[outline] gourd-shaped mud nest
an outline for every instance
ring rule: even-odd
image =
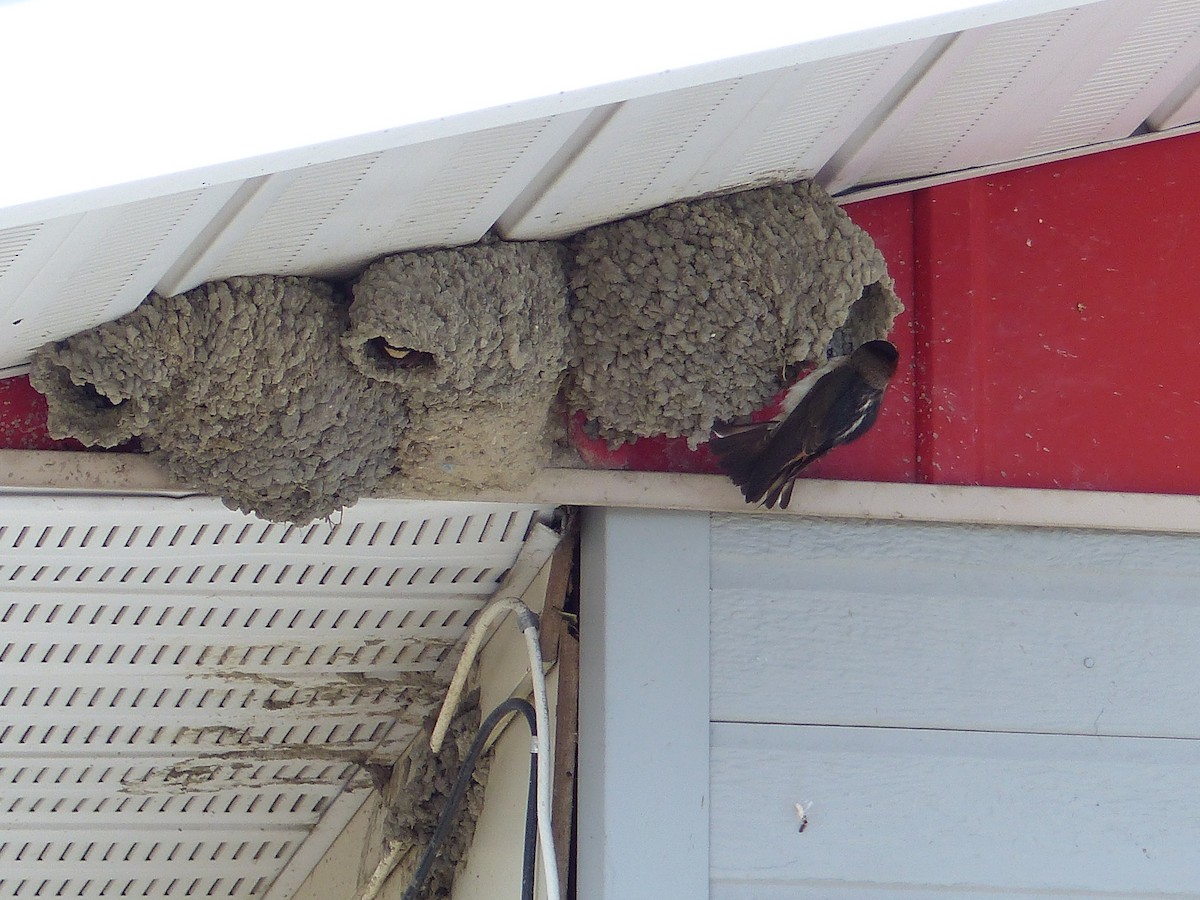
[[[370,265],[354,285],[350,329],[342,340],[348,356],[367,376],[402,390],[412,411],[409,428],[397,438],[398,468],[388,487],[427,495],[459,494],[484,487],[514,490],[526,485],[549,462],[551,447],[549,418],[565,367],[567,324],[567,291],[562,247],[550,242],[495,242],[452,249],[399,254]]]
[[[31,384],[49,398],[49,432],[56,437],[73,436],[88,444],[112,447],[136,435],[172,478],[221,497],[228,505],[272,519],[302,521],[325,516],[371,492],[394,469],[396,438],[409,422],[403,391],[393,385],[372,381],[346,359],[339,343],[348,323],[345,304],[330,284],[307,278],[260,276],[210,283],[172,298],[154,295],[127,316],[40,349],[32,361]]]
[[[569,408],[584,410],[598,433],[614,445],[645,435],[687,436],[692,447],[706,439],[714,421],[745,415],[762,406],[784,383],[785,373],[796,364],[823,360],[829,349],[842,353],[867,340],[885,337],[901,307],[883,258],[872,241],[818,186],[805,181],[666,205],[635,217],[592,228],[573,239],[573,355]]]

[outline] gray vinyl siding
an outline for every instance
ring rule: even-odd
[[[636,780],[609,768],[606,816],[611,829],[633,828],[646,873],[672,873],[651,892],[591,893],[593,897],[829,898],[895,900],[935,895],[995,898],[1083,896],[1200,897],[1200,541],[1184,536],[671,513],[651,521],[642,512],[601,512],[609,537],[608,571],[621,573],[623,588],[593,603],[626,610],[604,630],[610,683],[624,683],[624,702],[642,709],[637,729],[609,716],[607,736],[644,748],[658,747],[688,719],[691,738],[663,753],[643,752]],[[708,826],[706,889],[679,890],[682,866],[694,866],[696,854],[680,852],[704,787]],[[666,546],[687,534],[687,543],[706,543],[686,560]],[[668,729],[645,711],[657,704],[670,711]],[[584,644],[587,648],[590,603],[584,574]],[[708,742],[695,737],[693,718],[706,717]],[[796,804],[808,811],[802,832]],[[671,673],[670,687],[652,672]],[[581,749],[581,780],[589,778]]]

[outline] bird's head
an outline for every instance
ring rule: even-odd
[[[886,387],[897,369],[899,354],[897,348],[887,340],[873,340],[864,343],[853,351],[850,362],[859,370],[863,377],[871,386],[880,390]]]

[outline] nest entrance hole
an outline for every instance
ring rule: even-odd
[[[390,343],[383,337],[375,337],[368,342],[373,354],[382,365],[392,368],[401,369],[432,369],[437,367],[436,359],[432,353],[412,348],[397,346]]]
[[[99,411],[111,410],[120,406],[125,401],[115,401],[103,393],[93,384],[86,382],[77,386],[77,399],[81,408]]]
[[[895,315],[890,308],[885,290],[878,281],[865,286],[860,296],[849,308],[845,322],[835,330],[823,353],[825,360],[846,355],[868,340],[885,338]]]

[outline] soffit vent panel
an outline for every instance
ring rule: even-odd
[[[728,137],[718,158],[723,164],[701,174],[716,182],[705,181],[700,192],[774,180],[792,180],[816,175],[853,136],[860,123],[869,118],[897,83],[903,83],[933,42],[916,40],[907,44],[797,67],[784,75],[772,87],[760,109],[755,109],[743,124]]]
[[[632,100],[617,106],[607,120],[519,217],[504,223],[504,237],[521,240],[556,238],[686,197],[765,181],[813,176],[903,75],[916,63],[929,42],[914,43]]]
[[[1160,3],[1146,3],[1138,21],[1123,22],[1116,47],[1108,57],[1091,68],[1085,81],[1028,149],[1029,154],[1117,139],[1133,133],[1147,121],[1181,81],[1185,81],[1200,59],[1200,6],[1191,0],[1168,0]]]
[[[0,230],[0,279],[6,278],[13,267],[21,258],[31,242],[35,239],[42,228],[44,223],[33,223],[28,225]]]
[[[1079,128],[1098,120],[1098,110],[1091,109],[1060,130],[1049,145],[1037,146],[1049,123],[1074,109],[1093,74],[1106,65],[1130,31],[1139,27],[1154,0],[1132,0],[1119,6],[1095,5],[1082,7],[1063,15],[1045,17],[1043,39],[1037,39],[1030,30],[1020,30],[1011,36],[1027,57],[1027,63],[1014,73],[1005,73],[998,83],[1002,90],[981,102],[968,130],[951,144],[938,164],[941,171],[954,171],[1065,148],[1079,141]],[[947,76],[952,81],[958,74],[948,71]]]
[[[858,184],[889,183],[936,173],[961,171],[1126,138],[1137,132],[1194,68],[1198,8],[1181,0],[1134,0],[1119,4],[1096,4],[959,34],[859,148],[828,186],[837,191]]]
[[[1003,100],[1009,92],[1033,83],[1022,78],[1041,56],[1054,48],[1056,40],[1082,11],[1068,10],[1012,22],[979,32],[969,32],[959,36],[923,79],[919,92],[901,101],[872,143],[870,166],[854,178],[869,183],[882,183],[996,161],[983,156],[970,163],[955,153],[957,147],[971,136],[981,149],[988,145],[988,136],[975,130],[988,127],[987,110]],[[1034,100],[1026,115],[1046,115]],[[1034,95],[1022,93],[1028,104]]]
[[[8,209],[0,235],[0,374],[12,374],[39,344],[86,329],[132,309],[153,289],[168,295],[229,275],[273,273],[345,278],[379,256],[411,249],[468,244],[495,230],[512,239],[554,238],[680,199],[781,178],[814,177],[833,194],[902,190],[910,179],[951,176],[1137,139],[1147,130],[1196,127],[1200,120],[1200,7],[1192,0],[1111,0],[879,48],[649,95],[606,90],[562,95],[541,118],[411,144],[412,134],[371,139],[373,152],[227,183],[218,179],[194,191],[104,207],[87,195],[59,199],[52,208],[74,214],[23,221],[20,208]],[[130,199],[148,187],[129,184]]]
[[[720,139],[735,128],[747,109],[760,103],[778,74],[768,73],[630,100],[616,107],[606,121],[521,218],[507,227],[505,236],[515,240],[566,236],[594,224],[617,219],[658,206],[687,189]]]
[[[56,340],[114,318],[136,307],[226,200],[233,189],[226,187],[156,198],[0,231],[0,373],[26,363],[32,351],[48,341]]]
[[[352,275],[377,257],[407,249],[468,244],[479,240],[582,122],[585,113],[571,113],[401,148],[270,176],[263,189],[271,199],[266,203],[248,202],[205,247],[196,249],[197,261],[183,278],[162,288],[174,294],[203,282],[236,275],[265,273],[334,276]]]
[[[198,280],[203,282],[233,275],[272,274],[299,274],[295,259],[313,239],[321,224],[335,213],[367,175],[383,154],[374,153],[268,176],[265,190],[275,198],[256,221],[247,221],[247,216],[236,216],[230,227],[247,229],[227,256]]]
[[[553,510],[527,505],[363,501],[329,521],[303,526],[272,524],[229,510],[209,499],[10,497],[0,519],[0,897],[263,897],[286,865],[311,865],[367,793],[365,766],[395,759],[440,699],[456,657],[456,643],[516,557],[532,525]]]

